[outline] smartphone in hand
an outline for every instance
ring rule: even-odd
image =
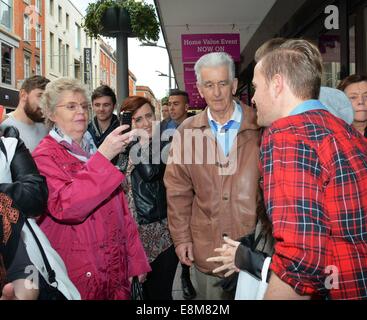
[[[120,125],[129,125],[129,128],[123,131],[121,134],[127,133],[127,132],[131,131],[132,121],[132,112],[128,111],[122,111],[120,114]]]

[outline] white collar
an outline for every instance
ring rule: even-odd
[[[216,123],[218,130],[218,132],[221,132],[222,127],[226,125],[228,122],[232,120],[238,123],[241,123],[241,119],[242,115],[241,108],[235,101],[233,101],[234,107],[234,111],[232,114],[231,118],[225,123],[223,125],[218,123],[213,117],[210,111],[210,110],[209,106],[207,109],[207,113],[209,121],[210,124],[210,121],[214,121]]]

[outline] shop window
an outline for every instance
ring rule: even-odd
[[[322,54],[324,70],[322,80],[322,84],[329,87],[336,87],[339,81],[341,68],[340,59],[340,51],[341,53],[340,44],[340,36],[335,34],[325,33],[319,37],[319,43],[318,43],[321,54]]]
[[[349,41],[350,55],[349,60],[350,58],[350,74],[355,74],[356,72],[356,50],[355,41],[356,37],[355,30],[355,25],[352,25],[349,29]]]
[[[3,43],[1,45],[1,81],[3,84],[7,84],[11,85],[12,83],[12,60],[13,48]]]

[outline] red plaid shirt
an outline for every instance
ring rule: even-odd
[[[273,233],[276,243],[271,268],[281,280],[293,287],[296,292],[302,295],[320,295],[327,296],[331,299],[356,299],[367,298],[367,140],[346,123],[323,110],[315,110],[280,119],[264,132],[261,150],[261,166],[265,205],[273,226]]]

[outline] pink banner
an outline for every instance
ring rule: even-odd
[[[192,91],[190,92],[194,91],[198,92],[198,90],[196,84],[197,83],[186,83],[185,81],[185,90],[188,91]]]
[[[202,98],[201,97],[198,91],[194,91],[186,90],[189,96],[190,102],[190,107],[200,108],[204,108],[206,107],[206,103],[204,99]]]
[[[181,36],[182,52],[182,62],[195,62],[202,56],[208,53],[215,52],[225,52],[231,55],[235,61],[240,61],[240,34],[187,34]]]
[[[194,83],[196,82],[196,78],[194,68],[194,64],[185,64],[183,65],[184,71],[184,82],[187,83]]]

